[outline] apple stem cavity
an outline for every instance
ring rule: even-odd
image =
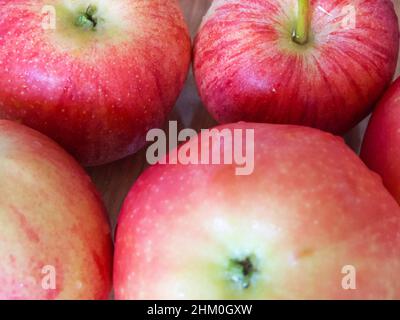
[[[85,30],[95,30],[98,23],[98,19],[96,17],[97,9],[94,5],[89,5],[86,10],[86,11],[79,14],[75,21],[75,25]]]
[[[242,289],[248,289],[252,282],[254,275],[257,271],[254,264],[254,260],[255,260],[253,256],[249,256],[242,259],[234,259],[230,260],[228,268],[228,273],[230,280],[236,284]]]
[[[300,45],[304,45],[308,42],[309,32],[309,24],[310,4],[309,0],[298,0],[298,14],[296,22],[292,33],[292,37],[293,41]]]

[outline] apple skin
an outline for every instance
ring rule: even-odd
[[[107,299],[111,289],[112,263],[112,244],[110,227],[101,201],[89,178],[75,160],[55,143],[40,133],[11,121],[0,120],[0,299]],[[43,278],[49,273],[42,273],[42,268],[48,265],[53,266],[56,272],[56,289],[46,291],[42,286]]]
[[[145,134],[149,129],[163,125],[181,90],[190,65],[191,47],[188,31],[177,1],[153,0],[120,0],[116,1],[92,0],[74,1],[85,6],[97,5],[98,14],[105,22],[99,22],[99,31],[82,30],[74,25],[74,17],[65,9],[67,1],[59,0],[45,1],[2,1],[0,11],[0,118],[19,121],[51,137],[71,153],[84,165],[98,165],[122,158],[139,150],[145,143]],[[45,5],[52,5],[56,8],[57,20],[56,30],[43,30],[42,22],[48,23],[48,18],[40,12]],[[69,11],[76,12],[76,8]]]
[[[378,173],[382,178],[384,184],[400,204],[400,112],[400,77],[394,83],[382,99],[371,118],[366,131],[361,151],[361,157],[370,169]]]
[[[399,44],[399,34],[397,17],[391,0],[372,0],[367,2],[359,0],[311,0],[311,33],[309,42],[305,45],[298,45],[292,39],[293,22],[297,15],[297,0],[254,1],[250,0],[215,0],[203,21],[194,42],[194,71],[199,92],[202,100],[213,117],[220,123],[243,121],[306,125],[339,134],[346,132],[366,116],[391,82],[396,67]],[[341,13],[348,6],[354,6],[356,15],[356,29],[345,29],[346,15]],[[330,12],[331,17],[322,11]]]
[[[255,129],[255,172],[248,176],[235,176],[235,165],[156,165],[147,169],[134,185],[125,201],[119,218],[116,236],[114,262],[114,286],[116,299],[373,299],[400,298],[400,278],[392,276],[400,272],[400,208],[384,187],[378,175],[368,169],[340,138],[312,128],[284,125],[240,123],[219,127],[219,129]],[[237,289],[226,276],[227,262],[234,257],[249,254],[257,256],[259,274],[249,289]],[[356,269],[357,290],[343,290],[341,285],[344,275],[340,272],[345,265],[353,265]],[[197,138],[188,143],[199,143]]]

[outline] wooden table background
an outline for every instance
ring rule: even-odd
[[[134,155],[107,165],[87,169],[103,198],[113,226],[115,225],[121,205],[127,193],[134,182],[147,165],[145,157],[145,148]],[[192,72],[190,72],[183,91],[170,117],[170,120],[178,120],[180,126],[193,128],[197,130],[210,127],[215,124],[202,105],[198,96]],[[192,36],[194,36],[201,22],[203,16],[211,4],[212,0],[180,0],[181,5]],[[365,121],[346,136],[346,139],[356,150],[359,146],[366,123]],[[400,14],[400,0],[393,0],[398,14]],[[400,64],[399,62],[396,76],[400,74]]]

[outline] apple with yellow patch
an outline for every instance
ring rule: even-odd
[[[378,299],[400,298],[400,264],[400,208],[382,184],[378,176],[367,168],[352,150],[347,147],[341,138],[311,128],[262,124],[240,123],[218,127],[219,131],[254,130],[254,172],[249,175],[236,175],[236,165],[159,164],[149,168],[136,182],[123,205],[116,235],[114,266],[114,286],[116,299]],[[201,136],[190,141],[187,150],[199,143]],[[224,152],[233,152],[232,145],[225,143]],[[171,152],[171,164],[177,155]]]

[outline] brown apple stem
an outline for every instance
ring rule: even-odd
[[[309,22],[310,4],[309,0],[298,0],[298,14],[295,26],[293,32],[292,37],[293,41],[301,45],[305,45],[308,41],[309,27]]]
[[[242,289],[248,289],[251,285],[253,277],[257,270],[255,267],[254,262],[255,259],[252,255],[243,259],[237,259],[231,260],[228,269],[228,273],[231,281],[237,284]]]

